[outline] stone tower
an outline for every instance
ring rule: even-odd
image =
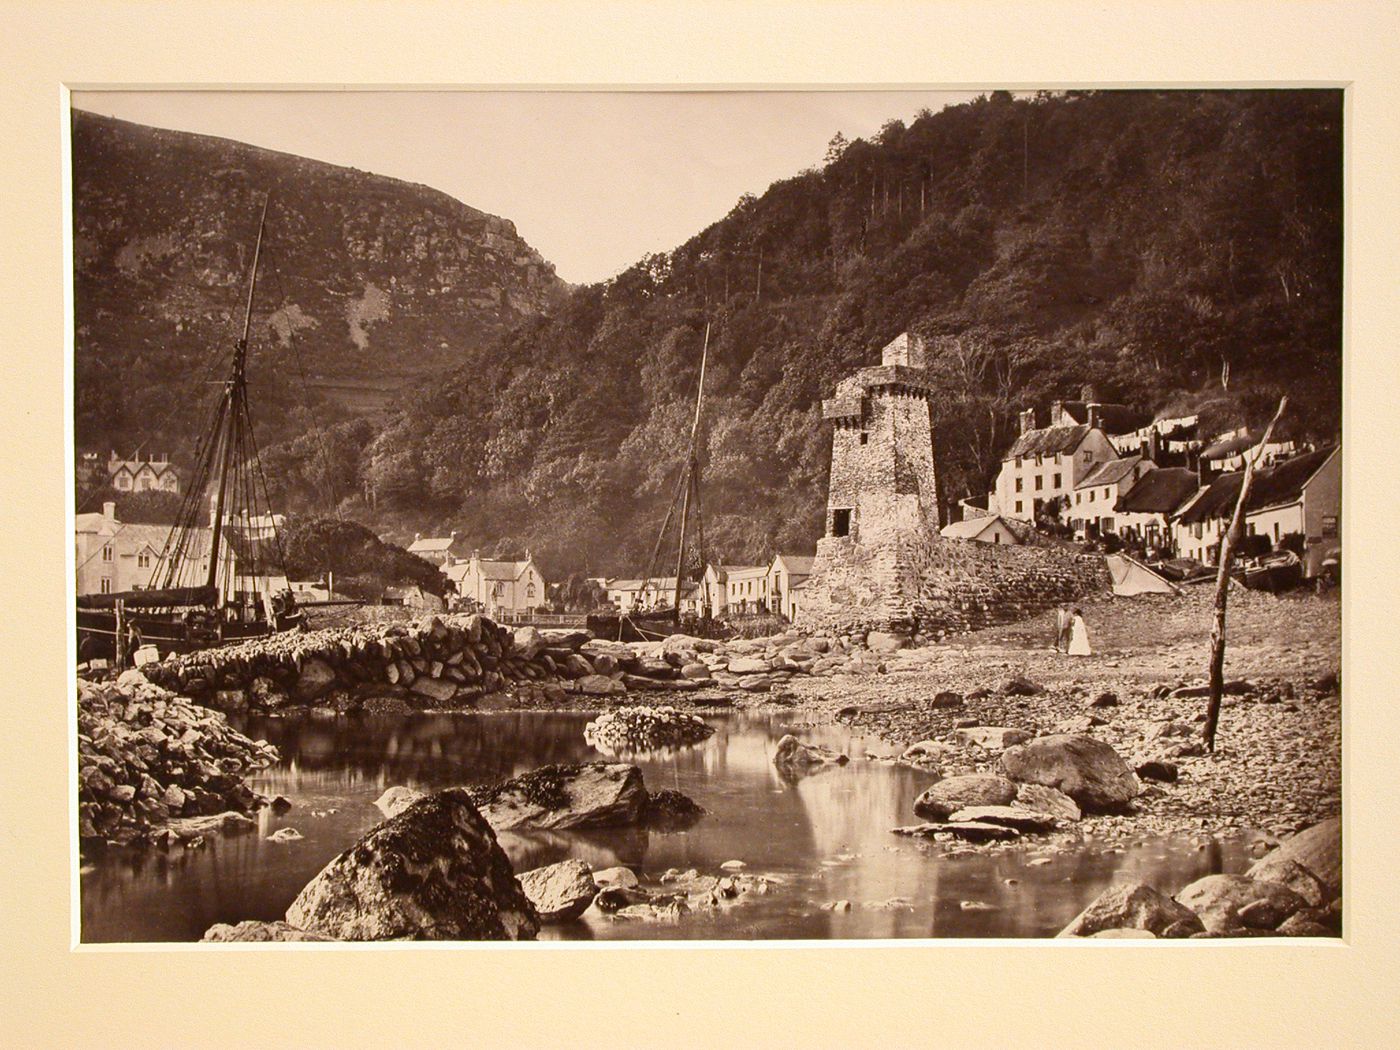
[[[931,400],[933,388],[926,370],[925,348],[921,340],[905,332],[883,349],[881,365],[863,368],[840,383],[834,397],[823,402],[823,418],[834,423],[831,466],[825,534],[828,539],[849,537],[862,544],[878,544],[898,536],[932,529],[935,534],[943,523],[935,455]]]
[[[833,423],[832,458],[825,529],[800,600],[799,625],[813,630],[884,631],[885,639],[930,640],[949,632],[1026,617],[1053,602],[1073,599],[1103,586],[1108,577],[1102,561],[1035,546],[999,546],[942,537],[943,509],[936,458],[933,407],[937,396],[922,341],[906,332],[883,349],[881,364],[860,369],[839,384],[833,397],[823,402],[823,418]]]

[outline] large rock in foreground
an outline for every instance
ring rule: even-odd
[[[1122,929],[1145,930],[1160,938],[1170,929],[1172,937],[1185,937],[1204,930],[1203,922],[1190,909],[1142,883],[1130,883],[1109,887],[1059,933],[1057,937],[1089,937],[1102,931]]]
[[[1005,778],[990,774],[966,774],[947,778],[936,783],[921,794],[914,803],[914,813],[927,820],[945,820],[958,811],[969,807],[1010,805],[1016,795],[1016,786]]]
[[[497,830],[525,828],[542,830],[624,826],[638,823],[648,797],[641,772],[635,765],[616,763],[590,763],[578,765],[548,765],[492,786],[470,789],[470,795],[485,819]]]
[[[1176,900],[1197,913],[1208,932],[1220,934],[1242,933],[1245,929],[1273,930],[1298,911],[1308,906],[1305,899],[1284,885],[1245,876],[1220,874],[1203,877],[1190,884],[1176,895]]]
[[[1255,863],[1247,873],[1254,878],[1280,882],[1292,886],[1297,877],[1290,867],[1291,863],[1299,865],[1320,882],[1331,900],[1340,895],[1342,882],[1341,835],[1341,818],[1332,818],[1323,821],[1291,837],[1276,850]]]
[[[534,907],[541,921],[547,923],[563,923],[578,918],[592,902],[598,891],[589,864],[577,859],[570,859],[527,872],[518,877],[521,886]]]
[[[1141,788],[1137,778],[1121,756],[1106,742],[1082,735],[1050,735],[1007,749],[1000,760],[1003,770],[1013,781],[1038,784],[1055,789],[1070,797],[1085,810],[1110,811],[1121,809],[1139,794]]]
[[[336,938],[313,932],[299,929],[280,921],[271,922],[248,920],[235,925],[215,924],[204,933],[202,940],[206,942],[229,943],[309,942],[334,942]]]
[[[335,858],[302,890],[285,914],[292,927],[344,940],[532,940],[539,929],[536,913],[514,876],[511,864],[466,790],[452,789],[422,798],[396,816],[372,828],[357,843]]]

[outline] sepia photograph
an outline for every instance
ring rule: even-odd
[[[1342,431],[1344,92],[1341,88],[1014,88],[975,90],[74,91],[70,113],[75,881],[82,945],[433,941],[779,941],[1328,938],[1342,937]]]

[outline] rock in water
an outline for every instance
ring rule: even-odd
[[[914,803],[915,814],[928,820],[945,820],[956,811],[972,806],[1008,806],[1016,796],[1016,786],[1005,778],[989,774],[968,774],[948,778],[935,784],[922,793]]]
[[[303,663],[295,688],[296,698],[303,702],[308,702],[321,696],[335,684],[336,672],[327,662],[314,656]]]
[[[1204,929],[1201,920],[1188,908],[1142,883],[1130,883],[1109,887],[1059,933],[1057,937],[1088,937],[1105,930],[1116,929],[1146,930],[1161,937],[1169,928],[1181,923],[1174,931],[1173,936],[1186,936]]]
[[[1298,864],[1317,879],[1330,895],[1329,900],[1340,895],[1342,878],[1341,865],[1341,818],[1332,818],[1323,821],[1289,838],[1276,850],[1255,863],[1248,871],[1250,877],[1275,881],[1291,885],[1293,876],[1289,864]]]
[[[1024,832],[1046,832],[1054,829],[1058,822],[1054,816],[1038,811],[1008,806],[987,805],[985,806],[971,806],[956,811],[947,818],[951,822],[973,822],[993,824],[1007,827]]]
[[[1208,932],[1221,934],[1238,933],[1246,929],[1273,929],[1308,904],[1306,900],[1283,884],[1237,875],[1210,875],[1190,884],[1176,895],[1176,900],[1197,914]]]
[[[1022,784],[1017,787],[1013,806],[1050,815],[1067,821],[1076,822],[1080,820],[1082,815],[1079,806],[1070,797],[1055,789],[1036,784]]]
[[[578,918],[592,902],[598,890],[588,863],[577,859],[570,859],[527,872],[518,877],[521,886],[537,913],[542,923],[563,923]]]
[[[449,789],[419,800],[398,815],[378,825],[332,861],[305,886],[286,912],[286,920],[294,927],[345,940],[530,940],[538,932],[538,918],[490,828],[465,789]]]
[[[202,938],[203,942],[334,942],[336,938],[314,932],[298,929],[282,921],[269,922],[250,920],[233,925],[216,924],[207,929]]]
[[[707,811],[683,793],[672,789],[664,789],[648,794],[642,820],[647,827],[662,831],[678,831],[691,827],[703,817]]]
[[[849,760],[847,756],[821,746],[805,744],[792,735],[788,733],[779,740],[773,761],[779,772],[790,777],[798,777],[824,767],[832,767],[846,764]]]
[[[1120,755],[1106,742],[1081,735],[1050,735],[1007,749],[1000,758],[1003,770],[1012,780],[1051,787],[1069,796],[1085,810],[1119,810],[1138,795],[1141,789],[1136,777]]]
[[[556,829],[622,826],[636,824],[641,817],[648,796],[638,767],[628,764],[599,762],[579,765],[549,765],[489,787],[470,789],[470,794],[486,819],[496,831],[521,828]]]
[[[425,797],[425,793],[419,790],[400,785],[388,787],[374,803],[387,817],[394,817],[418,800]]]

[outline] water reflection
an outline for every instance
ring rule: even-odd
[[[841,938],[1052,935],[1115,878],[1140,878],[1170,892],[1205,873],[1244,868],[1243,844],[1236,840],[1201,850],[1194,839],[1154,840],[1121,852],[1092,849],[1048,856],[1051,863],[1035,866],[1036,851],[942,856],[927,844],[890,835],[889,828],[911,820],[912,801],[933,779],[921,771],[861,759],[788,785],[771,765],[777,742],[786,731],[857,756],[878,746],[845,727],[794,727],[789,718],[735,714],[711,719],[716,734],[697,745],[636,757],[649,787],[683,790],[710,812],[688,831],[665,833],[634,829],[502,834],[499,840],[519,871],[576,856],[599,868],[625,864],[652,878],[670,868],[712,871],[731,858],[782,881],[772,893],[731,909],[662,926],[589,914],[567,927],[546,929],[547,938]],[[403,784],[422,789],[491,782],[552,762],[587,761],[602,757],[582,739],[588,715],[523,713],[477,715],[375,716],[293,720],[249,717],[238,728],[277,744],[284,762],[256,778],[255,789],[285,795],[295,804],[286,814],[259,813],[255,832],[210,840],[203,850],[143,855],[114,853],[96,860],[80,882],[84,940],[193,940],[214,922],[280,918],[296,893],[327,862],[383,817],[372,802],[389,786]],[[286,845],[266,841],[271,832],[290,825],[306,837]],[[821,903],[850,900],[850,912],[822,911]]]

